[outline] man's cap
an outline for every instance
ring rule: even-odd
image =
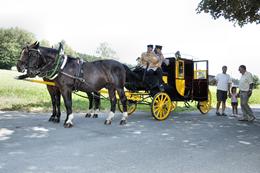
[[[159,49],[162,50],[162,46],[160,45],[157,45],[154,47]]]
[[[151,44],[147,45],[147,48],[150,48],[148,47],[153,48],[153,46],[154,45]]]

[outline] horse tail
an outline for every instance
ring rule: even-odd
[[[127,65],[123,64],[123,66],[126,72],[126,81],[130,81],[128,80],[132,78],[130,77],[131,75],[131,71],[129,67]]]

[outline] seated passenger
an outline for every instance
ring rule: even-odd
[[[143,79],[143,75],[145,75],[145,73],[143,73],[147,70],[145,69],[148,69],[150,63],[149,61],[152,57],[156,57],[156,55],[152,52],[153,50],[153,45],[147,45],[147,51],[142,53],[140,58],[137,59],[138,63],[136,69],[135,67],[134,72],[140,74],[138,75],[142,76],[141,78]]]
[[[152,47],[151,45],[147,45],[148,48],[147,52],[143,53],[141,56],[140,62],[142,63],[143,68],[145,68],[146,75],[148,80],[148,84],[150,89],[159,88],[160,84],[162,84],[162,74],[161,65],[164,59],[164,58],[161,52],[162,46],[158,46],[158,44],[155,48],[155,52],[152,52]]]

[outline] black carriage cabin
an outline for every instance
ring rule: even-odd
[[[162,68],[164,76],[164,82],[166,82],[165,89],[166,93],[168,93],[172,100],[173,101],[182,101],[189,100],[204,101],[208,99],[208,61],[206,60],[198,61],[194,61],[190,59],[170,57],[171,58],[167,58],[170,62],[168,66],[164,65],[163,63]]]

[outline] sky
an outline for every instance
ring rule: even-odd
[[[116,52],[120,62],[132,64],[136,64],[136,58],[140,56],[142,52],[146,51],[146,44],[162,45],[165,57],[172,56],[174,52],[179,50],[183,57],[196,60],[209,60],[209,74],[214,75],[220,73],[223,65],[227,65],[229,74],[234,78],[240,79],[240,74],[238,70],[239,65],[244,64],[249,72],[260,77],[260,70],[257,62],[260,58],[260,25],[252,24],[245,25],[242,29],[238,26],[234,27],[233,23],[223,19],[214,20],[209,14],[196,14],[195,10],[200,0],[91,0],[1,0],[0,13],[0,27],[6,28],[13,27],[19,27],[34,33],[38,40],[46,39],[53,45],[64,39],[75,51],[92,55],[96,55],[96,51],[101,42],[107,42],[112,49]]]

